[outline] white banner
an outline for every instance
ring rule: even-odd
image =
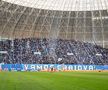
[[[34,52],[35,55],[41,55],[41,52]]]
[[[70,55],[68,56],[73,55],[73,53],[69,53],[68,51],[67,55]]]
[[[6,51],[0,51],[1,54],[6,54],[8,52]]]

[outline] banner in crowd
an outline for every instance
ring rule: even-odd
[[[66,64],[5,64],[1,65],[2,70],[9,70],[24,71],[29,71],[27,70],[32,71],[47,70],[51,68],[55,68],[57,70],[108,70],[108,65],[80,65]]]

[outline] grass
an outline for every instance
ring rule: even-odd
[[[56,72],[52,73],[48,72],[0,72],[0,90],[108,90],[108,72]]]

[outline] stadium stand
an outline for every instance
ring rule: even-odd
[[[42,38],[44,39],[29,38],[25,38],[27,39],[18,39],[12,40],[0,41],[0,45],[1,51],[7,51],[7,53],[3,54],[2,53],[3,61],[4,63],[9,64],[19,63],[24,64],[31,64],[35,63],[40,64],[52,64],[56,63],[60,64],[64,63],[65,64],[88,64],[103,65],[107,65],[108,63],[108,49],[103,48],[97,45],[96,45],[89,43],[82,42],[73,40],[66,40],[58,39],[56,40],[57,42],[53,44],[56,44],[55,53],[54,57],[50,55],[50,51],[53,51],[53,46],[51,49],[49,44],[50,42],[50,40],[48,39]],[[60,59],[61,57],[61,60],[57,60]]]
[[[6,64],[13,64],[17,63],[26,64],[36,64],[34,63],[41,64],[56,64],[54,63],[60,64],[64,63],[65,64],[88,64],[103,65],[107,65],[108,63],[108,30],[108,12],[106,3],[103,0],[100,2],[97,0],[93,0],[87,4],[87,2],[83,1],[83,3],[80,3],[75,0],[72,4],[72,2],[69,3],[64,0],[63,1],[66,5],[70,4],[68,5],[74,6],[75,2],[76,2],[79,7],[68,7],[69,8],[63,7],[59,8],[55,5],[57,7],[48,8],[50,6],[46,5],[51,1],[46,2],[45,7],[43,7],[39,8],[38,6],[34,5],[34,1],[29,1],[31,2],[24,1],[24,3],[18,2],[13,2],[10,0],[3,0],[1,1],[0,2],[0,62],[2,62]],[[100,3],[99,7],[97,3]],[[96,3],[96,5],[93,4]]]

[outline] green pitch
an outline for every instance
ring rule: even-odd
[[[48,72],[0,72],[0,90],[108,90],[108,72],[56,72],[52,73]]]

